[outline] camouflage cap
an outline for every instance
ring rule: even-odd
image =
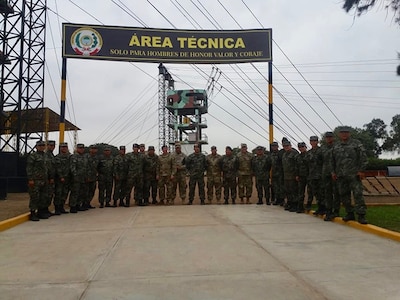
[[[211,150],[216,150],[218,148],[215,146],[211,146]]]
[[[226,148],[224,149],[232,151],[232,147],[230,146],[226,146]]]
[[[241,148],[246,147],[247,147],[247,144],[246,143],[242,143],[241,146]]]
[[[68,147],[68,143],[66,142],[62,142],[64,143],[60,143],[60,147]]]
[[[139,148],[139,144],[135,143],[133,144],[133,148]]]
[[[334,136],[333,132],[331,132],[329,131],[325,133],[325,137],[333,137]]]
[[[153,146],[149,146],[148,149],[148,151],[153,150],[155,150],[155,147]]]
[[[288,141],[289,140],[285,137],[282,138],[282,144],[284,141]]]
[[[142,143],[138,146],[143,147],[145,147],[145,145],[146,144]]]
[[[310,141],[318,141],[318,137],[316,136],[310,136]]]
[[[104,149],[104,151],[111,151],[111,148],[108,146],[107,145]]]
[[[36,146],[45,146],[45,142],[41,140],[40,140],[36,142]]]
[[[93,149],[97,149],[98,148],[97,145],[90,145],[90,148]]]
[[[256,147],[256,150],[264,150],[264,147],[259,145],[259,146]]]
[[[83,143],[79,143],[78,145],[77,143],[77,148],[84,148],[85,147]]]
[[[119,150],[126,150],[126,147],[125,146],[121,146],[120,145]]]
[[[181,143],[179,142],[175,142],[175,147],[181,147]]]
[[[277,142],[273,142],[272,144],[271,142],[271,146],[279,146]]]
[[[348,126],[340,126],[338,129],[339,132],[350,132],[350,127]]]
[[[301,147],[306,147],[306,143],[304,142],[299,142],[298,145],[299,149]]]
[[[291,145],[290,141],[286,140],[285,139],[282,143],[283,146],[290,146]]]
[[[49,145],[55,146],[56,142],[53,140],[49,140],[48,142],[48,146]]]

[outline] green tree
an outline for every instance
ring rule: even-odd
[[[392,10],[394,17],[394,22],[400,25],[400,0],[378,0],[380,1],[374,0],[344,0],[343,9],[347,12],[354,10],[356,15],[360,16],[368,11],[376,5],[380,5],[382,7],[387,10]]]
[[[385,124],[383,120],[374,118],[371,122],[363,125],[365,129],[365,131],[371,135],[374,141],[374,146],[375,156],[378,157],[381,153],[382,155],[382,146],[380,142],[386,139],[388,135],[386,129],[387,125]]]
[[[398,115],[393,116],[392,121],[390,125],[391,126],[391,130],[389,131],[389,135],[386,139],[382,146],[383,149],[387,151],[396,151],[400,153],[400,114],[396,114]]]

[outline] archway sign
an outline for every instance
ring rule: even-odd
[[[268,62],[269,141],[273,142],[273,112],[272,89],[272,29],[226,30],[183,30],[161,29],[93,25],[63,23],[62,63],[61,106],[59,129],[60,131],[59,142],[64,142],[67,58],[73,58],[118,61],[143,62],[159,63],[164,62],[169,63],[202,64],[230,64],[256,62]]]

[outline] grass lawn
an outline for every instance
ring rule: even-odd
[[[389,230],[400,232],[400,206],[394,205],[396,206],[392,206],[386,205],[388,206],[369,206],[367,212],[366,216],[369,223]]]

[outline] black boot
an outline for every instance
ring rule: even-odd
[[[119,205],[121,207],[125,206],[125,204],[122,198],[121,200],[120,198]]]
[[[130,207],[130,200],[127,199],[125,203],[125,207]]]
[[[64,209],[64,205],[60,205],[60,212],[63,214],[68,214],[69,212]]]
[[[117,200],[113,200],[113,206],[111,207],[117,207]]]
[[[201,200],[201,205],[205,205],[205,201],[203,200]]]
[[[358,222],[361,224],[368,224],[368,222],[365,218],[365,214],[359,214],[358,217]]]
[[[29,219],[32,221],[40,221],[40,220],[35,211],[33,210],[31,210]]]
[[[346,214],[347,215],[342,218],[342,219],[344,222],[351,221],[355,220],[355,217],[354,212],[350,212]]]
[[[228,200],[225,200],[223,204],[226,205],[228,205],[229,204]]]
[[[255,204],[259,205],[262,205],[263,203],[262,199],[259,199],[257,203]]]
[[[46,211],[48,209],[38,209],[37,217],[40,219],[48,219],[49,217]]]
[[[61,215],[60,205],[55,205],[55,208],[54,215]]]
[[[77,213],[78,211],[78,207],[76,206],[71,206],[70,209],[70,213]]]
[[[111,207],[110,202],[106,202],[105,207]]]
[[[269,200],[267,200],[266,203],[266,205],[271,205],[271,201]]]

